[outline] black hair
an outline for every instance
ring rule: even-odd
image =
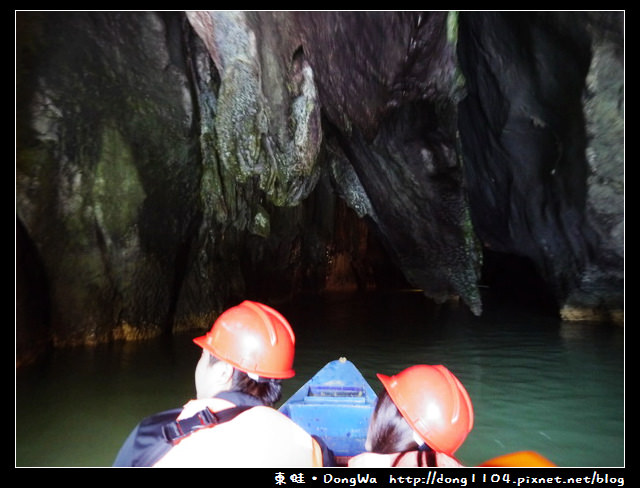
[[[402,415],[384,388],[380,393],[370,422],[367,438],[371,452],[385,454],[399,453],[392,466],[396,466],[405,455],[415,452],[418,466],[436,466],[435,453],[426,444],[418,445],[414,438],[414,431]]]
[[[263,404],[267,406],[273,406],[280,400],[282,392],[281,380],[277,379],[261,377],[257,380],[252,379],[248,374],[234,367],[232,379],[231,391],[238,391],[252,396],[256,398]],[[212,365],[220,360],[209,353],[209,364]]]

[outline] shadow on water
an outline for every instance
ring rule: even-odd
[[[601,324],[570,324],[528,309],[489,304],[481,318],[473,316],[465,307],[448,304],[437,306],[416,293],[379,293],[343,296],[305,297],[277,308],[290,320],[297,336],[295,378],[284,382],[283,397],[290,395],[327,362],[343,356],[354,362],[377,392],[381,388],[375,373],[394,374],[415,363],[444,364],[467,386],[475,407],[475,427],[457,454],[466,465],[474,465],[495,456],[524,449],[534,449],[562,466],[624,466],[624,330]],[[16,466],[109,466],[129,430],[144,416],[185,403],[194,393],[193,374],[200,350],[192,343],[193,334],[182,334],[175,337],[135,344],[118,343],[91,348],[56,351],[46,364],[23,369],[16,377]]]

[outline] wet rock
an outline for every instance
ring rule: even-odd
[[[547,13],[478,13],[461,16],[459,51],[468,94],[460,105],[460,132],[464,150],[465,172],[474,229],[485,247],[495,252],[526,257],[532,261],[560,307],[576,302],[591,310],[597,301],[603,309],[621,309],[623,244],[619,230],[623,224],[622,99],[623,73],[620,61],[621,35],[606,39],[597,33],[601,28],[589,13]],[[612,18],[614,32],[621,33],[621,18],[615,13]],[[601,178],[593,176],[596,171],[616,176]],[[597,80],[607,80],[608,84],[596,87]],[[607,210],[598,209],[603,203]]]
[[[484,249],[492,250],[492,263],[502,255],[529,259],[564,317],[623,317],[624,209],[622,14],[617,13],[365,12],[18,12],[16,16],[17,136],[16,160],[17,268],[18,351],[26,352],[36,339],[61,345],[143,337],[184,328],[207,327],[223,308],[246,297],[280,300],[302,291],[371,289],[389,284],[419,288],[437,302],[459,297],[476,315],[483,309],[479,289]]]
[[[314,70],[323,109],[327,116],[326,139],[338,188],[358,210],[372,220],[382,240],[411,284],[424,290],[427,296],[442,302],[458,295],[478,315],[481,311],[481,302],[477,288],[479,261],[462,180],[462,166],[458,153],[457,103],[463,93],[456,55],[457,15],[445,13],[344,13],[297,13],[305,53]]]

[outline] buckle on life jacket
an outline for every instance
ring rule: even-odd
[[[200,429],[214,426],[231,420],[241,413],[253,407],[249,405],[243,405],[222,410],[216,413],[207,408],[188,418],[174,421],[167,424],[162,427],[162,431],[163,435],[168,442],[175,444],[183,438]]]
[[[207,408],[199,412],[195,415],[185,419],[177,420],[163,426],[163,434],[168,441],[174,444],[183,438],[200,429],[216,425],[221,422],[216,414]]]

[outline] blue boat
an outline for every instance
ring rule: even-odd
[[[311,435],[319,437],[338,459],[351,457],[365,451],[365,443],[369,422],[377,400],[376,394],[354,364],[345,358],[341,358],[328,363],[321,369],[280,407],[279,411],[289,417]]]
[[[343,357],[328,363],[287,400],[278,410],[289,417],[311,435],[319,437],[334,454],[337,466],[346,466],[349,458],[365,451],[365,444],[369,422],[377,401],[377,396],[355,365]],[[556,466],[553,462],[534,451],[518,451],[493,458],[479,465],[483,467],[549,467]]]

